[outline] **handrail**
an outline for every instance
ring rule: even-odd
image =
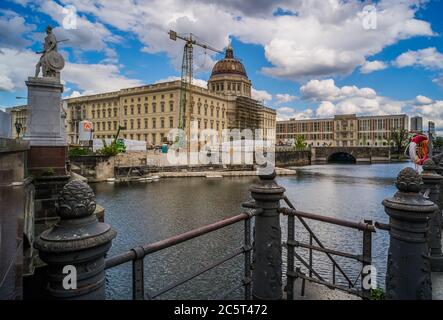
[[[307,280],[327,285],[334,288],[355,293],[364,298],[368,298],[369,294],[368,290],[359,291],[354,289],[358,278],[353,282],[337,262],[333,256],[334,255],[340,256],[360,261],[364,266],[371,263],[371,234],[377,230],[369,219],[362,222],[356,222],[304,212],[296,210],[288,198],[284,195],[283,199],[290,208],[279,208],[278,211],[283,214],[288,216],[288,236],[286,244],[288,251],[288,271],[287,269],[288,284],[287,288],[288,299],[294,299],[293,288],[293,281],[297,278],[302,278],[303,282],[302,287],[302,296],[304,291],[304,281]],[[304,218],[355,229],[363,232],[363,255],[352,254],[326,248],[305,221]],[[312,268],[312,250],[325,253],[331,262],[333,270],[332,283],[327,282]],[[309,244],[294,240],[294,217],[297,217],[309,234]],[[294,271],[294,255],[309,271],[309,276],[302,276],[298,273]],[[336,272],[336,268],[348,283],[349,289],[335,284]],[[309,261],[307,262],[299,255],[294,250],[295,246],[309,249]],[[317,246],[313,245],[313,240],[319,245]],[[313,278],[313,274],[317,279]]]
[[[325,247],[318,237],[315,234],[309,226],[304,220],[302,217],[298,216],[297,217],[304,227],[309,233],[317,243],[320,247],[325,248]],[[348,283],[352,283],[351,279],[348,276],[336,261],[333,256],[329,253],[325,253],[329,259],[338,270],[345,278],[348,282]],[[295,208],[292,203],[287,196],[284,196],[283,199],[285,202],[290,208],[295,210]]]
[[[222,258],[213,263],[198,270],[190,275],[175,282],[159,290],[150,296],[151,300],[177,287],[182,284],[186,283],[187,281],[191,280],[208,271],[213,269],[218,266],[236,257],[245,252],[252,250],[251,248],[247,248],[241,247],[231,253],[225,257]]]
[[[367,223],[348,221],[349,220],[340,219],[332,217],[324,216],[317,214],[300,211],[295,209],[287,208],[280,208],[279,211],[285,215],[293,215],[305,218],[324,222],[360,230],[361,231],[365,231],[376,232],[375,227],[372,225]]]
[[[137,255],[134,249],[129,250],[106,259],[105,270],[125,263],[137,259],[141,259],[148,254],[150,254],[175,245],[179,244],[183,242],[200,236],[244,220],[248,219],[253,215],[245,212],[235,216],[221,220],[217,222],[197,228],[187,232],[181,233],[163,240],[141,246],[143,250],[140,257]]]
[[[251,255],[252,251],[251,236],[251,218],[263,212],[261,208],[230,217],[211,224],[207,225],[149,244],[142,245],[117,255],[111,257],[105,260],[105,269],[107,269],[132,261],[132,284],[133,300],[153,299],[165,293],[226,262],[241,254],[244,255],[245,261],[244,278],[241,285],[245,287],[245,300],[251,299]],[[144,259],[147,255],[176,245],[186,241],[239,222],[243,220],[245,224],[244,228],[245,234],[244,241],[244,245],[230,254],[203,268],[194,272],[154,293],[153,295],[145,294],[144,283]]]

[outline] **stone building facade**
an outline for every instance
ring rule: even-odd
[[[12,136],[14,139],[18,137],[17,132],[15,126],[16,123],[20,123],[21,127],[20,137],[23,137],[26,132],[27,126],[27,106],[25,105],[20,105],[22,106],[17,106],[10,108],[6,110],[11,114],[12,122]]]
[[[277,143],[284,143],[292,140],[301,135],[307,144],[313,146],[386,146],[390,144],[391,140],[391,133],[392,129],[403,129],[408,130],[408,116],[404,114],[396,115],[366,116],[357,116],[354,114],[337,115],[333,118],[325,119],[312,119],[277,121]]]
[[[132,88],[124,89],[118,91],[66,99],[67,111],[66,119],[67,123],[67,138],[69,143],[73,144],[78,143],[78,123],[83,120],[89,120],[93,122],[94,138],[113,138],[117,132],[119,126],[125,127],[120,133],[121,138],[146,141],[148,145],[158,145],[168,140],[168,135],[171,129],[178,128],[181,82],[177,80]],[[208,84],[208,88],[192,85],[191,121],[197,121],[199,129],[214,129],[221,135],[223,129],[263,129],[264,134],[273,133],[275,138],[276,110],[266,107],[260,102],[251,98],[251,82],[248,78],[243,64],[234,56],[232,48],[228,47],[224,58],[214,65]]]

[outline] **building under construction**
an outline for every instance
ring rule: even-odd
[[[180,97],[183,91],[182,81],[176,81],[160,83],[125,89],[114,92],[78,97],[65,100],[67,107],[67,125],[68,143],[78,143],[78,134],[76,128],[78,121],[89,120],[93,123],[95,138],[112,138],[117,132],[119,126],[124,126],[120,137],[135,140],[144,140],[150,145],[157,145],[169,141],[169,131],[179,127],[180,118]],[[264,136],[275,131],[276,121],[276,112],[251,97],[252,84],[241,61],[235,57],[232,47],[228,46],[225,52],[225,57],[214,65],[207,88],[191,85],[186,89],[192,91],[191,101],[187,101],[185,109],[189,112],[191,121],[197,121],[199,129],[213,129],[221,134],[223,129],[263,129]]]

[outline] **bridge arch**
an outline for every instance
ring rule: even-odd
[[[328,163],[356,163],[357,161],[356,157],[350,153],[349,152],[341,151],[331,153],[328,157],[327,160]]]

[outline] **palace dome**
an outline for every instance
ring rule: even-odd
[[[215,75],[234,74],[243,76],[247,77],[246,71],[242,63],[236,58],[234,56],[232,47],[230,45],[226,48],[225,58],[217,62],[214,66],[212,70],[211,77]]]

